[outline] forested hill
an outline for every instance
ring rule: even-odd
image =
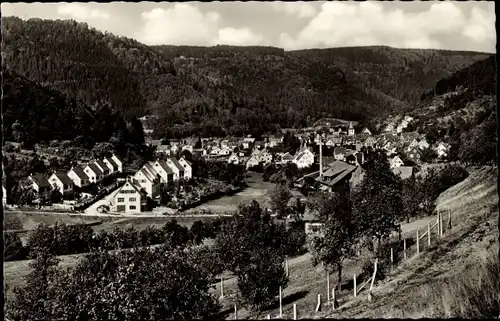
[[[421,95],[426,91],[434,87],[435,83],[441,79],[448,77],[453,73],[475,62],[491,56],[491,54],[475,52],[425,49],[401,49],[384,46],[370,46],[366,47],[353,47],[301,50],[286,52],[290,55],[336,65],[346,72],[348,76],[367,87],[372,88],[406,103],[412,104],[418,101]]]
[[[43,87],[7,70],[3,72],[3,95],[2,99],[3,133],[4,139],[25,144],[28,149],[36,143],[42,142],[71,140],[78,146],[86,146],[90,149],[96,142],[110,142],[118,148],[127,144],[142,144],[144,140],[142,125],[136,118],[130,117],[125,118],[104,105],[95,110],[78,101],[64,95],[54,90]]]
[[[3,58],[7,68],[31,80],[62,92],[93,107],[108,105],[124,114],[138,116],[154,114],[160,117],[154,128],[156,136],[182,137],[195,133],[205,135],[227,135],[258,134],[284,127],[305,126],[324,116],[364,122],[374,116],[408,108],[408,102],[416,101],[424,91],[431,89],[438,80],[449,75],[460,67],[469,65],[486,55],[477,53],[402,50],[390,48],[344,48],[307,51],[286,52],[282,49],[270,47],[242,47],[146,46],[134,40],[100,32],[82,23],[36,19],[24,20],[10,16],[2,19]],[[327,59],[315,59],[324,55]],[[424,76],[420,76],[423,67]]]

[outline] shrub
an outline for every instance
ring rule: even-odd
[[[28,250],[23,245],[19,237],[16,233],[4,233],[4,257],[5,261],[23,260],[27,259],[28,255]]]

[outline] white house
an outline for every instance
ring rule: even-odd
[[[237,155],[233,153],[228,159],[228,163],[230,163],[238,165],[239,163],[239,157]]]
[[[244,149],[248,149],[251,148],[251,147],[254,143],[255,142],[255,138],[250,137],[246,137],[242,142],[243,147]]]
[[[218,150],[218,155],[223,156],[227,156],[231,154],[231,150],[227,147],[224,147]]]
[[[210,150],[210,155],[220,155],[218,154],[222,151],[221,150],[219,147],[215,146]]]
[[[142,211],[146,205],[147,198],[145,194],[142,192],[140,187],[136,185],[130,177],[128,177],[126,182],[116,193],[114,199],[114,210],[117,212],[127,212],[138,213]]]
[[[166,162],[167,165],[173,170],[174,174],[174,180],[176,180],[183,179],[185,175],[184,172],[184,167],[180,164],[178,160],[172,157],[169,157]]]
[[[372,135],[371,131],[366,127],[362,130],[361,134]]]
[[[110,175],[111,173],[109,167],[101,160],[95,160],[93,163],[96,165],[103,174],[104,177],[106,177]]]
[[[348,131],[348,135],[350,136],[354,136],[355,134],[355,130],[353,126],[352,122],[349,123]]]
[[[159,195],[160,191],[160,179],[156,176],[158,175],[155,170],[150,167],[151,165],[147,163],[140,170],[136,172],[133,178],[135,184],[145,190],[148,196],[153,199]]]
[[[413,139],[413,140],[409,145],[407,149],[408,152],[417,147],[418,147],[419,143],[417,139]]]
[[[184,179],[188,180],[192,178],[192,163],[188,161],[183,157],[182,156],[179,160],[179,163],[183,166],[184,170]]]
[[[118,167],[118,172],[123,172],[123,163],[114,153],[111,158],[115,163]]]
[[[103,161],[106,165],[110,171],[110,174],[112,174],[116,172],[118,172],[118,166],[114,161],[112,158],[103,158]]]
[[[54,172],[49,178],[49,182],[55,190],[59,191],[63,197],[63,198],[67,199],[74,198],[74,184],[70,177],[64,172]]]
[[[51,186],[48,180],[42,175],[36,174],[38,175],[30,175],[29,178],[31,180],[32,184],[32,188],[37,192],[38,196],[38,198],[42,201],[47,201],[51,198],[50,197]]]
[[[96,183],[102,181],[102,180],[104,177],[104,175],[98,167],[93,163],[89,164],[84,168],[85,175],[86,174],[89,178],[89,182],[92,183]]]
[[[446,157],[447,155],[448,149],[449,151],[449,147],[448,145],[441,142],[440,142],[435,149],[436,153],[437,153],[438,157]]]
[[[77,166],[78,167],[73,167],[69,170],[67,174],[69,178],[73,181],[74,185],[74,186],[80,187],[85,187],[89,185],[90,183],[90,179],[87,174],[86,174],[82,168]]]
[[[391,159],[390,160],[390,167],[392,168],[404,166],[404,163],[399,156],[396,156]]]
[[[246,168],[247,170],[252,167],[257,166],[259,165],[259,161],[257,157],[255,156],[251,156],[246,163]]]
[[[265,150],[263,150],[258,156],[259,163],[260,162],[265,164],[269,164],[271,163],[273,158],[272,154],[271,154]]]
[[[421,150],[427,149],[430,146],[425,139],[424,139],[420,140],[420,141],[418,145]]]
[[[303,168],[310,167],[314,162],[314,155],[309,149],[305,148],[305,149],[298,153],[297,154],[294,158],[293,162],[297,165],[298,168]]]
[[[174,171],[169,167],[165,161],[161,160],[157,160],[153,165],[155,169],[156,172],[160,175],[162,183],[163,183],[164,187],[166,187],[172,184],[173,184],[175,175]]]

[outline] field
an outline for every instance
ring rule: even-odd
[[[293,303],[297,304],[298,318],[402,317],[449,317],[453,306],[453,285],[448,285],[449,290],[442,284],[452,284],[453,278],[475,277],[477,267],[491,251],[498,253],[496,241],[498,237],[497,221],[498,217],[497,172],[496,168],[472,168],[467,179],[441,194],[437,201],[437,208],[450,208],[453,214],[453,228],[444,234],[444,238],[419,254],[410,257],[400,265],[384,280],[375,285],[372,302],[366,302],[366,290],[353,299],[352,290],[352,275],[361,273],[361,265],[365,258],[361,257],[354,258],[345,262],[343,270],[343,291],[336,294],[341,307],[334,312],[323,303],[323,312],[314,313],[318,293],[321,294],[324,302],[327,293],[325,271],[320,266],[312,267],[309,253],[289,260],[290,282],[283,292],[283,318],[292,318]],[[5,282],[9,287],[22,281],[22,276],[29,272],[28,261],[6,262],[4,266]],[[222,301],[227,318],[233,318],[234,296],[236,289],[235,278],[224,282],[225,297]],[[132,225],[136,226],[156,224],[156,218],[150,219],[143,218],[138,221],[123,218],[94,226],[94,228]],[[435,217],[419,219],[403,226],[403,237],[414,237],[417,228],[423,231],[427,226],[427,222]],[[269,314],[275,319],[278,315],[278,306],[257,314],[239,307],[238,318],[262,318]],[[72,266],[77,262],[79,255],[60,256],[62,266]],[[330,278],[330,287],[337,286],[336,275],[332,274]],[[213,289],[220,295],[220,283]],[[7,295],[11,294],[8,288]]]

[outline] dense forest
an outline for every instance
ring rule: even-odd
[[[146,46],[132,39],[100,32],[84,23],[35,19],[23,20],[13,17],[2,18],[2,55],[6,68],[40,84],[59,91],[94,108],[104,105],[125,115],[139,116],[154,114],[160,117],[153,128],[157,137],[182,137],[197,133],[205,135],[225,135],[258,134],[275,131],[280,128],[306,126],[323,117],[331,117],[362,121],[374,116],[407,108],[440,79],[449,76],[458,69],[488,56],[480,53],[396,49],[387,47],[343,48],[287,52],[280,48],[219,46],[211,47],[181,46]]]

